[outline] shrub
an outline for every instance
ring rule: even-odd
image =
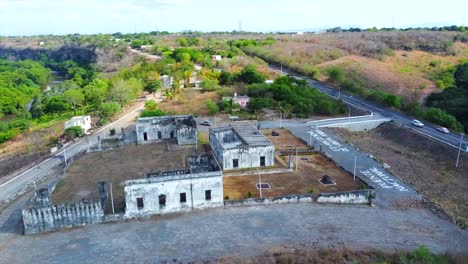
[[[211,114],[215,114],[219,112],[219,108],[217,104],[211,100],[209,98],[205,103],[210,113]]]
[[[140,117],[148,117],[159,116],[163,116],[167,114],[163,111],[159,109],[155,109],[147,110],[146,109],[142,111]]]
[[[443,109],[435,108],[432,107],[426,112],[425,117],[427,120],[456,131],[463,131],[463,126],[457,121],[455,117],[442,110]]]
[[[116,134],[116,132],[115,128],[113,128],[109,130],[110,137],[111,136],[112,136]]]
[[[204,79],[200,84],[200,85],[203,89],[203,91],[213,91],[218,89],[219,88],[219,84],[218,80],[206,79]]]
[[[335,82],[336,83],[341,83],[344,79],[344,71],[341,67],[337,66],[332,66],[326,69],[326,73],[331,81]]]
[[[116,102],[106,102],[100,105],[102,106],[99,107],[100,113],[100,117],[105,120],[106,120],[116,113],[120,110],[120,104]]]
[[[70,127],[65,130],[65,134],[68,138],[72,139],[83,136],[84,133],[82,128],[79,126],[74,126]]]
[[[249,191],[247,194],[248,198],[251,198],[252,197],[252,193]]]

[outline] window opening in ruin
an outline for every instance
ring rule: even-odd
[[[158,139],[162,139],[162,135],[161,131],[158,131]]]
[[[143,198],[139,198],[135,199],[137,200],[137,205],[138,209],[143,209],[144,207],[144,203]]]
[[[180,193],[180,203],[186,203],[186,193]]]
[[[174,131],[171,131],[170,136],[170,138],[174,138]]]
[[[147,141],[148,139],[148,137],[147,132],[145,132],[143,133],[144,141]]]
[[[233,159],[233,168],[238,168],[239,166],[239,160],[237,159]]]
[[[265,156],[261,156],[260,159],[260,166],[263,167],[265,166]]]
[[[205,193],[205,199],[207,200],[211,200],[211,190],[206,190]]]
[[[162,194],[160,195],[159,196],[159,205],[162,207],[166,205],[166,196]]]

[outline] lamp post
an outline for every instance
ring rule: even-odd
[[[355,154],[354,158],[354,162],[353,177],[353,181],[355,181],[356,177],[356,165],[357,157]]]
[[[283,128],[282,123],[282,113],[280,110],[280,128]]]
[[[262,189],[261,176],[259,170],[257,169],[258,176],[259,180],[259,184],[260,198],[263,198],[262,193]]]
[[[459,160],[461,152],[462,145],[463,141],[464,133],[461,133],[460,142],[458,152],[456,163],[456,166],[454,167],[458,168],[459,164]]]

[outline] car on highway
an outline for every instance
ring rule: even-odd
[[[208,120],[205,120],[201,122],[200,125],[207,126],[211,126],[212,124],[212,122]]]
[[[422,127],[425,125],[423,123],[418,120],[414,119],[416,120],[414,120],[410,123],[414,126],[418,127]]]
[[[435,129],[438,131],[446,134],[448,134],[450,132],[447,128],[443,127],[439,127]]]

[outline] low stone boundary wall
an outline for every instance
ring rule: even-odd
[[[28,207],[22,210],[22,214],[24,227],[24,231],[25,235],[58,230],[69,227],[86,225],[87,224],[102,223],[104,216],[104,212],[99,202],[74,202],[76,203],[45,206]]]
[[[335,203],[339,204],[343,203],[348,204],[371,204],[373,198],[375,198],[375,190],[371,190],[363,190],[343,192],[339,192],[321,193],[317,196],[317,203]]]
[[[283,168],[272,168],[270,169],[262,169],[257,171],[255,170],[240,171],[234,172],[223,172],[223,176],[225,177],[234,176],[243,176],[258,175],[258,173],[263,174],[271,174],[286,173],[293,172],[293,169]]]
[[[305,194],[301,195],[290,195],[278,196],[271,198],[252,198],[240,200],[230,200],[224,202],[225,207],[226,206],[248,206],[255,205],[274,204],[287,203],[302,202],[309,203],[313,202],[313,195],[311,194]]]

